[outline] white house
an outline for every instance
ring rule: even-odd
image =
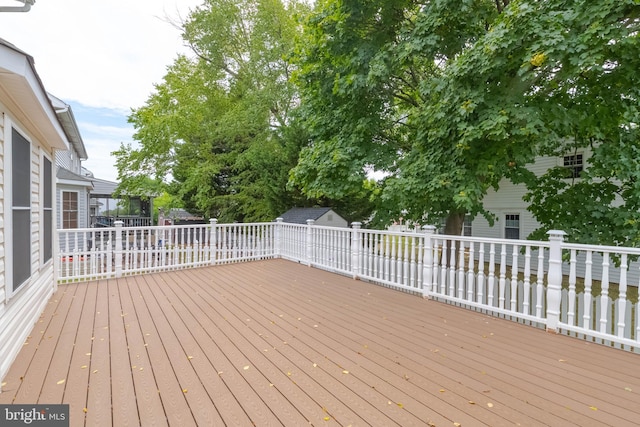
[[[475,218],[466,220],[464,234],[477,237],[525,239],[540,225],[528,209],[528,204],[522,199],[527,191],[523,184],[516,185],[503,178],[497,191],[490,189],[483,201],[485,208],[497,217],[492,227],[483,216],[479,215]],[[552,168],[559,166],[569,168],[576,177],[586,164],[586,160],[590,157],[591,153],[589,149],[584,149],[577,152],[555,157],[541,156],[527,169],[540,176]]]
[[[70,143],[62,123],[35,69],[33,58],[5,40],[0,39],[0,344],[0,378],[3,378],[55,289],[53,258],[54,230],[54,213],[56,208],[55,185],[55,150],[69,150]]]
[[[88,159],[87,153],[70,105],[50,94],[50,99],[58,117],[69,140],[70,145],[68,150],[56,151],[55,159],[56,169],[56,228],[60,229],[89,227],[89,198],[93,185],[91,180],[83,175],[81,162]]]

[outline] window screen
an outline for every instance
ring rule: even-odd
[[[43,175],[42,179],[43,187],[43,223],[43,261],[46,262],[52,258],[53,242],[53,206],[52,202],[53,198],[52,177],[52,162],[47,158],[43,158]]]
[[[12,232],[13,253],[12,255],[13,277],[12,287],[15,292],[30,276],[31,271],[31,222],[30,195],[31,178],[30,143],[14,129],[12,129]]]

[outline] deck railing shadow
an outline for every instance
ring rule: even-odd
[[[548,241],[509,240],[440,235],[430,226],[411,231],[364,230],[358,222],[350,228],[318,226],[310,219],[306,225],[285,223],[280,219],[273,223],[219,224],[214,218],[208,224],[148,227],[124,227],[120,221],[114,228],[58,230],[59,249],[56,258],[56,276],[59,283],[105,279],[123,276],[272,258],[282,258],[455,305],[626,350],[640,352],[640,307],[638,301],[640,266],[635,260],[640,256],[640,249],[569,244],[561,231],[550,231]]]

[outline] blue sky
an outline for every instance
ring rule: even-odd
[[[188,15],[189,11],[202,4],[204,0],[38,0],[28,13],[0,13],[0,36],[32,56],[38,73],[46,90],[71,106],[80,130],[89,158],[83,165],[98,178],[116,181],[115,159],[109,154],[119,148],[121,142],[133,143],[133,128],[126,120],[132,109],[142,107],[153,90],[153,85],[162,81],[167,69],[179,53],[189,54],[180,36],[179,25]],[[0,0],[0,6],[21,5],[17,0]]]

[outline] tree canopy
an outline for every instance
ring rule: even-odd
[[[636,222],[638,199],[635,153],[638,146],[638,47],[638,0],[571,1],[553,0],[473,0],[391,1],[324,0],[309,19],[299,54],[300,70],[297,79],[301,95],[301,118],[312,137],[292,175],[308,194],[338,195],[357,185],[371,168],[385,173],[378,214],[384,222],[400,216],[423,223],[447,217],[448,232],[460,232],[464,214],[483,214],[490,222],[494,216],[483,207],[483,199],[490,188],[496,189],[506,180],[527,185],[531,209],[542,225],[539,233],[551,228],[565,228],[574,240],[622,243],[639,234]],[[559,169],[538,177],[526,169],[538,155],[559,155],[583,147],[593,148],[593,156],[581,180],[558,179]],[[585,224],[595,224],[591,230],[585,230]]]

